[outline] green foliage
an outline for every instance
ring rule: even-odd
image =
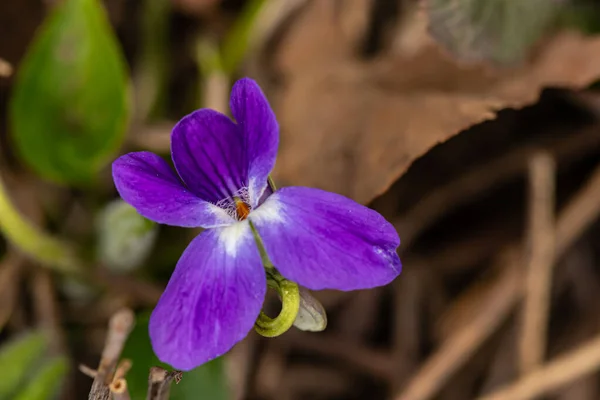
[[[222,66],[224,72],[231,75],[239,66],[246,54],[248,49],[252,30],[256,28],[256,20],[265,3],[265,0],[250,0],[247,4],[242,13],[237,19],[226,37],[225,37],[221,52]]]
[[[47,400],[55,398],[58,391],[68,370],[68,360],[64,357],[57,357],[44,364],[34,377],[14,399],[15,400]]]
[[[123,351],[123,357],[132,360],[134,366],[127,374],[127,381],[130,394],[132,399],[145,398],[147,388],[149,371],[152,366],[159,366],[171,370],[170,366],[160,362],[152,350],[148,334],[149,313],[143,313],[137,319],[135,328],[130,335]],[[223,360],[219,358],[183,374],[183,378],[179,384],[172,383],[170,400],[194,400],[199,399],[224,400],[231,399],[226,379]]]
[[[73,249],[66,243],[51,236],[22,216],[11,200],[7,191],[0,177],[0,232],[19,249],[44,265],[65,272],[76,272],[78,268]]]
[[[41,359],[46,348],[47,344],[45,336],[41,333],[30,333],[26,335],[5,344],[0,349],[0,376],[3,376],[0,380],[0,400],[9,399],[31,373],[31,369],[37,360]]]
[[[99,0],[66,0],[55,8],[41,27],[18,71],[10,106],[10,123],[12,138],[17,149],[28,165],[43,177],[57,182],[81,185],[90,184],[96,174],[112,157],[115,150],[121,145],[127,125],[130,104],[127,72],[124,60],[115,37]]]
[[[443,45],[458,58],[470,61],[489,61],[503,65],[518,63],[524,58],[530,49],[552,26],[562,8],[562,2],[543,0],[438,0],[426,0],[426,6],[430,21],[429,29],[435,39]]]

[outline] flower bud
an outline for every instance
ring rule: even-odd
[[[139,215],[133,207],[121,200],[115,200],[107,205],[100,215],[97,221],[98,247],[98,256],[101,262],[108,268],[116,272],[128,272],[138,268],[149,254],[156,240],[158,229],[155,223]]]
[[[300,300],[300,304],[299,311],[293,325],[297,328],[303,331],[309,331],[314,332],[323,331],[327,325],[327,317],[325,309],[319,301],[314,297],[312,295],[308,289],[300,286],[299,288]]]

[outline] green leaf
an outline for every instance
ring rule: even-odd
[[[97,173],[111,158],[122,142],[127,125],[130,105],[130,93],[125,63],[103,8],[98,0],[65,0],[53,10],[38,32],[18,72],[10,107],[10,124],[12,139],[20,155],[30,167],[43,177],[57,182],[81,185],[89,185]]]
[[[170,366],[159,361],[152,350],[148,334],[148,324],[150,312],[139,315],[134,329],[130,335],[124,349],[122,357],[130,359],[133,363],[132,369],[128,372],[126,377],[130,394],[132,399],[145,398],[147,389],[149,371],[152,366],[159,366],[172,371]],[[216,400],[227,400],[231,398],[224,370],[223,358],[218,358],[191,371],[184,373],[181,382],[177,384],[173,383],[171,387],[170,400],[195,400],[201,398]]]
[[[563,6],[563,2],[544,0],[424,0],[429,18],[429,30],[434,38],[460,60],[471,61],[489,61],[496,64],[507,65],[518,63],[525,57],[532,46],[551,28]]]
[[[0,348],[0,377],[0,399],[9,399],[14,392],[31,372],[32,364],[42,357],[47,345],[46,337],[41,333],[30,333],[17,339],[7,343]]]
[[[55,398],[55,397],[63,382],[64,377],[68,371],[68,360],[64,357],[58,357],[43,365],[36,375],[34,377],[27,385],[13,400],[47,400]]]

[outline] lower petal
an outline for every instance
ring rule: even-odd
[[[343,196],[321,190],[301,187],[287,187],[277,191],[272,195],[257,209],[251,213],[249,217],[254,224],[264,244],[268,256],[278,270],[287,278],[313,290],[329,289],[348,290],[364,289],[384,285],[392,281],[401,272],[401,264],[396,250],[400,243],[397,233],[393,226],[378,213]]]
[[[160,360],[179,370],[190,370],[229,351],[236,343],[244,338],[252,328],[261,309],[266,291],[266,278],[258,250],[247,220],[228,227],[207,230],[194,239],[182,255],[171,278],[150,319],[149,331],[154,351]]]

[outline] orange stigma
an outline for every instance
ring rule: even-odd
[[[249,214],[250,210],[249,206],[245,202],[240,199],[236,197],[234,198],[236,209],[237,214],[240,220],[245,220]]]

